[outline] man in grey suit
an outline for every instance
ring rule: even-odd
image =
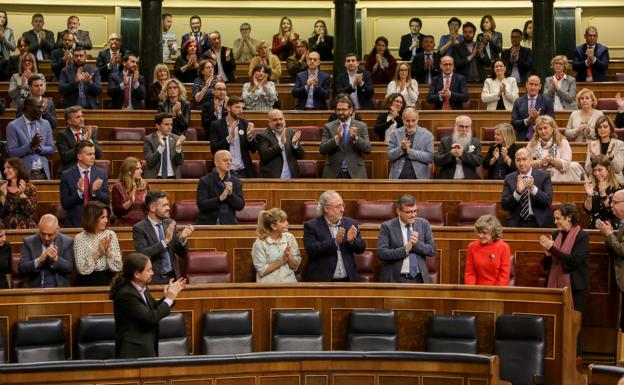
[[[396,217],[383,223],[380,228],[380,232],[377,244],[377,255],[383,264],[381,271],[380,281],[385,282],[410,283],[431,283],[425,257],[436,255],[436,247],[429,222],[423,218],[417,217],[417,205],[414,197],[407,193],[398,199],[396,203]]]
[[[144,173],[145,179],[181,179],[181,173],[179,167],[184,163],[184,156],[182,150],[182,145],[185,139],[184,135],[179,136],[171,132],[173,127],[173,116],[168,113],[158,113],[155,117],[155,124],[157,131],[145,137],[143,146],[144,152],[144,157],[147,163],[147,168]]]
[[[32,17],[31,25],[34,26],[32,30],[27,31],[22,34],[23,37],[27,38],[30,44],[29,47],[30,52],[34,54],[37,60],[47,60],[50,58],[51,52],[54,47],[54,35],[52,31],[43,29],[45,23],[43,15],[39,13],[35,13]]]
[[[92,43],[88,31],[83,30],[79,29],[80,25],[80,20],[77,16],[73,15],[68,17],[67,22],[67,29],[63,31],[58,32],[56,42],[55,48],[59,48],[62,47],[63,36],[65,32],[71,32],[75,37],[76,44],[83,46],[87,50],[92,50]]]
[[[304,158],[304,150],[303,146],[300,142],[301,132],[290,128],[287,128],[283,113],[278,109],[273,109],[268,113],[269,127],[264,131],[256,135],[256,140],[260,157],[260,175],[264,178],[295,178],[299,177],[299,168],[297,160]]]
[[[353,118],[354,106],[350,97],[345,94],[341,94],[336,97],[336,114],[339,118],[324,125],[320,147],[320,153],[328,156],[324,166],[322,178],[363,179],[367,179],[367,175],[362,156],[371,152],[371,145],[369,139],[367,126],[364,122],[358,121]]]
[[[472,121],[470,117],[464,115],[456,116],[454,131],[453,134],[441,139],[438,150],[438,154],[435,159],[435,163],[440,169],[438,175],[439,179],[478,179],[477,168],[481,166],[483,158],[480,141],[472,136]]]
[[[25,238],[19,263],[19,273],[26,275],[24,287],[36,288],[55,287],[69,287],[69,275],[73,272],[74,262],[73,239],[66,235],[59,233],[59,224],[57,218],[51,214],[44,214],[39,221],[39,232]]]
[[[426,129],[418,126],[418,112],[412,107],[408,107],[404,111],[402,116],[404,127],[399,128],[391,133],[387,151],[387,157],[392,162],[389,179],[431,179],[429,167],[434,158],[434,139],[432,134]]]

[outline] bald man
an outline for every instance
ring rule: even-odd
[[[53,214],[44,214],[39,221],[39,232],[25,238],[19,265],[19,273],[26,275],[24,287],[34,288],[57,287],[69,287],[69,276],[74,270],[73,238],[58,232],[59,226],[58,220]]]
[[[196,200],[199,209],[199,213],[196,224],[201,225],[230,224],[237,224],[236,211],[240,211],[244,208],[245,204],[243,196],[242,183],[240,179],[230,173],[232,166],[232,156],[228,150],[220,150],[215,153],[213,161],[216,166],[211,173],[200,178],[197,189]]]
[[[268,128],[255,136],[260,157],[260,175],[264,178],[297,178],[300,174],[297,160],[304,158],[304,148],[300,141],[301,132],[291,128],[287,128],[283,113],[278,109],[273,109],[268,114]]]
[[[534,129],[534,124],[537,117],[541,115],[548,115],[554,118],[554,109],[551,101],[539,93],[541,89],[541,79],[536,75],[531,75],[528,79],[525,85],[527,93],[515,100],[512,109],[512,125],[516,133],[516,140],[521,141],[528,141],[533,137]]]
[[[121,64],[121,58],[126,54],[126,50],[122,46],[122,38],[120,34],[114,32],[109,35],[108,40],[109,48],[102,49],[98,54],[96,64],[100,74],[102,83],[108,81],[110,73],[111,74],[119,71]]]

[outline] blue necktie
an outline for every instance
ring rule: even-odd
[[[31,138],[35,136],[36,134],[36,123],[33,121],[31,121],[30,124],[30,136]]]
[[[164,137],[164,143],[165,141],[164,150],[161,157],[161,175],[164,179],[168,178],[168,137]]]
[[[162,265],[163,273],[171,272],[172,268],[172,264],[171,263],[169,254],[167,249],[165,249],[165,251],[161,254],[162,258]],[[156,225],[158,228],[158,233],[159,241],[162,241],[161,242],[165,239],[162,222]]]
[[[346,122],[343,125],[343,142],[345,149],[345,157],[346,155],[346,148],[349,132],[349,128]],[[343,159],[342,162],[341,166],[344,170],[347,166],[346,163],[346,159]]]
[[[409,273],[412,277],[416,277],[420,272],[418,267],[417,260],[418,256],[410,250],[409,255]],[[411,239],[413,232],[412,233],[412,228],[410,224],[406,224],[407,234],[407,240]]]

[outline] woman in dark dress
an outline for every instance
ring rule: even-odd
[[[309,49],[319,52],[321,61],[333,61],[333,37],[327,34],[327,27],[325,21],[321,20],[317,20],[314,25],[314,30],[311,37],[308,40]]]
[[[192,83],[197,76],[197,71],[201,57],[201,50],[198,43],[194,40],[187,40],[181,48],[181,53],[174,63],[174,76],[179,79],[183,83]]]
[[[146,109],[153,110],[157,109],[158,105],[160,101],[160,94],[163,88],[165,82],[170,79],[170,74],[168,68],[166,64],[160,63],[155,66],[153,76],[153,83],[150,84],[147,91]]]
[[[584,209],[591,219],[589,228],[596,229],[596,221],[599,219],[610,224],[614,229],[618,229],[620,221],[616,218],[611,209],[611,202],[614,193],[622,188],[613,171],[611,162],[607,156],[603,155],[598,155],[592,159],[591,164],[592,173],[590,178],[585,181],[586,198],[584,202]]]
[[[183,84],[177,79],[173,78],[166,81],[160,95],[161,101],[158,105],[158,112],[165,112],[173,115],[173,127],[172,132],[177,135],[186,135],[190,122],[190,117],[191,107],[190,103],[186,98],[186,90]]]
[[[506,175],[516,171],[515,160],[515,153],[519,147],[515,142],[515,133],[513,127],[508,123],[501,123],[496,126],[495,130],[494,143],[492,143],[483,162],[483,167],[489,171],[488,175],[488,179],[495,180],[504,180]]]

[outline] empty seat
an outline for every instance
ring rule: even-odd
[[[509,381],[515,385],[525,385],[542,384],[544,377],[544,363],[546,350],[544,321],[541,316],[525,315],[502,315],[497,317],[494,342],[494,354],[500,357],[500,379]]]
[[[303,203],[302,216],[302,222],[305,222],[312,219],[316,218],[318,215],[318,202],[314,201],[306,201]]]
[[[454,130],[454,127],[438,127],[435,131],[435,141],[439,141],[443,138],[452,134]]]
[[[232,278],[227,253],[223,251],[190,251],[186,258],[186,276],[189,284],[217,283],[232,282]]]
[[[319,164],[317,160],[309,160],[301,159],[297,161],[298,165],[300,174],[300,178],[320,178],[319,168]]]
[[[239,224],[257,224],[259,215],[261,211],[266,210],[266,201],[245,201],[245,207],[240,211],[236,211],[236,218]]]
[[[104,170],[110,180],[113,177],[112,174],[112,167],[111,160],[103,159],[96,159],[94,163],[95,166]]]
[[[19,321],[14,325],[13,334],[14,347],[13,350],[13,357],[17,363],[25,363],[66,360],[66,342],[61,319],[46,319],[44,320],[37,320]]]
[[[143,141],[145,137],[145,128],[135,127],[115,127],[111,129],[111,134],[112,140],[117,141]]]
[[[396,350],[397,344],[397,334],[396,323],[393,311],[352,310],[349,317],[347,332],[347,350],[356,351],[392,351]]]
[[[366,249],[363,253],[359,254],[354,254],[356,266],[358,281],[363,282],[376,282],[375,265],[375,261],[373,257],[373,253]]]
[[[297,126],[295,127],[290,127],[294,129],[301,132],[300,140],[305,141],[315,141],[317,142],[321,140],[321,129],[317,126]]]
[[[274,313],[272,328],[272,346],[271,350],[276,351],[323,351],[323,328],[319,310],[281,310]]]
[[[98,360],[115,358],[115,323],[113,315],[95,315],[93,316],[83,316],[79,318],[76,335],[76,358],[80,360],[93,359]]]
[[[182,165],[180,166],[180,170],[181,178],[186,179],[198,179],[207,174],[208,172],[208,168],[207,164],[205,160],[184,160]]]
[[[617,110],[618,108],[617,103],[615,98],[598,98],[597,102],[596,109],[601,110]]]
[[[616,81],[620,82],[624,81],[624,73],[616,73]]]
[[[213,355],[226,354],[249,353],[253,351],[253,344],[251,315],[251,311],[214,311],[202,314],[201,354]]]
[[[176,201],[173,205],[172,212],[172,216],[176,221],[178,225],[185,225],[195,223],[199,212],[196,201],[186,200]]]
[[[439,283],[439,259],[435,256],[427,256],[425,260],[427,266],[429,278],[431,284],[435,284]]]
[[[184,314],[179,312],[171,313],[159,321],[158,350],[158,357],[180,356],[189,355],[189,344],[185,325]]]
[[[358,200],[355,205],[355,211],[354,216],[358,221],[360,225],[369,224],[380,224],[396,216],[393,202],[385,201],[372,201]]]
[[[431,226],[444,226],[445,222],[444,216],[443,207],[441,202],[418,202],[417,205],[418,212],[417,216],[428,220]]]
[[[481,140],[484,141],[494,141],[495,136],[495,132],[496,128],[494,127],[483,127],[482,129],[483,135],[482,133],[483,136]]]
[[[462,353],[477,354],[477,347],[478,347],[476,318],[474,315],[432,315],[429,320],[427,332],[426,348],[428,352],[451,353]]]
[[[197,129],[195,128],[189,128],[186,130],[185,137],[185,141],[196,141],[198,140]]]
[[[473,226],[476,220],[483,215],[491,215],[496,217],[496,203],[490,202],[461,202],[458,207],[457,226]]]

